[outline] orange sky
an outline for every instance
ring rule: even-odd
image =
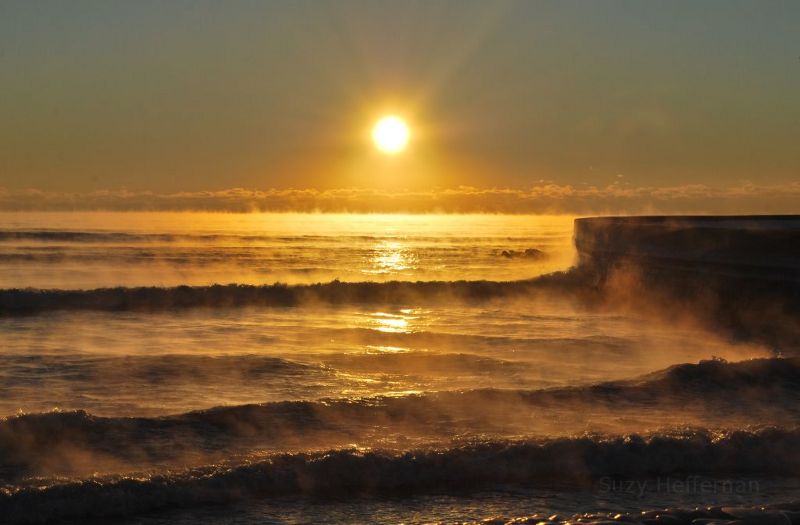
[[[565,189],[573,201],[636,202],[637,207],[680,205],[686,197],[669,188],[705,188],[702,199],[729,198],[747,188],[747,207],[766,210],[791,208],[784,200],[800,180],[800,32],[800,6],[797,2],[683,1],[657,3],[622,0],[607,2],[540,1],[336,2],[109,2],[78,0],[71,3],[11,1],[0,7],[0,177],[6,209],[32,198],[29,189],[93,203],[98,191],[169,194],[246,188],[250,191],[353,188],[398,193],[440,191],[464,186],[529,191],[550,185]],[[412,129],[412,141],[404,154],[388,157],[374,150],[368,135],[374,120],[387,111],[407,117]]]

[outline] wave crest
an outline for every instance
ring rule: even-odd
[[[342,304],[393,304],[420,301],[432,302],[457,300],[470,302],[524,296],[541,290],[556,289],[563,291],[578,290],[576,284],[582,280],[575,272],[566,272],[520,281],[433,281],[347,282],[337,281],[308,285],[289,285],[278,283],[271,285],[251,285],[237,284],[202,286],[107,288],[88,290],[60,290],[10,289],[0,290],[0,315],[25,315],[57,310],[153,311],[199,307],[292,306],[318,303],[331,305]]]
[[[18,415],[0,421],[0,478],[11,482],[33,475],[83,475],[87,472],[124,472],[132,465],[178,465],[214,461],[255,450],[269,451],[310,450],[344,446],[351,443],[400,451],[427,443],[447,443],[454,439],[512,436],[565,436],[588,429],[605,433],[624,433],[640,428],[656,428],[679,424],[738,429],[748,421],[786,425],[800,421],[796,401],[800,392],[800,359],[763,359],[738,363],[712,362],[678,366],[634,380],[539,390],[507,390],[485,389],[349,399],[324,399],[316,401],[286,401],[215,408],[162,417],[100,417],[81,411]]]
[[[33,488],[5,489],[0,496],[0,512],[10,523],[32,523],[66,519],[83,519],[130,515],[153,510],[285,495],[306,495],[348,497],[379,494],[425,493],[447,487],[451,490],[477,489],[504,484],[556,486],[583,486],[602,476],[641,477],[687,473],[710,475],[764,474],[792,475],[800,468],[800,431],[774,428],[718,433],[702,430],[674,434],[632,435],[610,438],[588,436],[536,442],[483,442],[442,449],[414,450],[398,454],[377,451],[339,450],[316,454],[283,454],[237,466],[215,465],[178,472],[126,477],[98,478]]]

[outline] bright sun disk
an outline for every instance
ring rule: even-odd
[[[381,151],[388,154],[395,154],[404,150],[409,140],[410,132],[408,126],[402,118],[392,115],[381,117],[374,126],[372,132],[372,137],[376,147]]]

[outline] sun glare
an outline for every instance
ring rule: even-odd
[[[409,129],[406,123],[402,118],[392,115],[381,117],[374,126],[372,132],[372,136],[375,146],[382,152],[388,154],[395,154],[404,150],[408,143],[410,135]]]

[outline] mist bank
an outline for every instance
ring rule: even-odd
[[[573,185],[544,181],[525,188],[480,188],[463,186],[422,191],[390,191],[362,188],[318,189],[311,188],[263,189],[233,188],[224,190],[164,193],[149,191],[105,190],[90,192],[56,192],[33,189],[22,190],[0,189],[0,211],[176,211],[410,213],[590,214],[607,213],[633,214],[642,213],[798,213],[799,182],[765,185],[747,183],[724,187],[695,184],[668,186],[636,186],[620,180],[609,185]]]
[[[24,414],[0,419],[0,479],[17,484],[32,476],[85,476],[94,473],[119,473],[152,468],[173,468],[247,457],[255,451],[262,454],[359,446],[397,452],[413,448],[450,447],[466,442],[497,441],[512,436],[542,439],[566,438],[588,432],[603,436],[639,432],[641,428],[663,429],[662,438],[688,426],[713,429],[748,429],[752,421],[790,428],[800,422],[800,361],[774,358],[737,362],[709,361],[675,366],[653,374],[628,380],[599,383],[593,385],[532,390],[478,389],[417,394],[277,402],[220,407],[160,417],[100,417],[82,411]],[[800,433],[790,432],[792,447],[782,452],[789,462],[800,457]],[[588,442],[601,442],[606,438],[589,437]],[[713,441],[713,431],[706,436]]]

